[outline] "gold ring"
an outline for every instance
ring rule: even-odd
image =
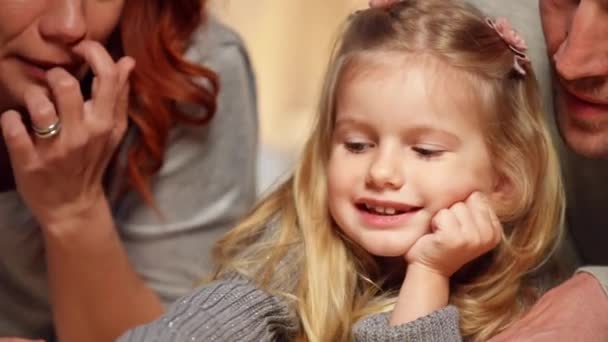
[[[61,123],[59,119],[56,122],[42,129],[35,126],[32,126],[32,128],[37,137],[44,139],[50,138],[55,136],[60,132],[61,128]]]

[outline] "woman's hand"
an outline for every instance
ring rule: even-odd
[[[419,266],[448,278],[465,264],[494,248],[502,240],[502,227],[489,202],[484,195],[478,192],[474,192],[463,202],[459,202],[446,209],[440,210],[434,217],[431,223],[432,233],[422,236],[411,248],[405,256],[409,266]]]
[[[78,216],[105,198],[102,185],[102,176],[126,129],[129,86],[128,77],[135,64],[132,58],[124,57],[115,63],[102,45],[93,41],[83,41],[72,50],[89,64],[95,76],[90,100],[84,101],[78,80],[62,68],[54,68],[46,73],[50,95],[39,87],[33,86],[25,91],[24,101],[34,129],[43,130],[60,123],[59,133],[45,137],[35,134],[29,134],[18,112],[10,110],[1,115],[2,132],[10,157],[17,188],[28,207],[44,228],[49,228],[65,219]]]
[[[369,2],[369,6],[372,8],[381,8],[389,6],[400,1],[401,0],[370,0]]]

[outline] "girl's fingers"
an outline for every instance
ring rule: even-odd
[[[492,225],[492,227],[494,231],[494,242],[497,244],[502,240],[504,233],[502,224],[496,214],[494,210],[490,207],[489,213],[490,217],[490,221]],[[487,206],[490,206],[489,202]]]
[[[483,230],[486,240],[495,245],[501,240],[503,233],[502,224],[496,215],[491,203],[485,195],[481,193],[475,193],[470,197],[471,205],[476,208],[475,212],[478,216],[478,224],[482,227],[487,227]]]
[[[492,223],[490,213],[491,209],[488,202],[483,194],[479,192],[475,192],[470,195],[466,202],[475,223],[479,231],[483,243],[495,240],[495,230]]]
[[[449,209],[451,210],[457,218],[460,224],[460,233],[467,241],[471,241],[476,243],[480,237],[479,227],[477,227],[469,208],[464,202],[458,202]]]
[[[0,122],[2,133],[11,161],[13,168],[17,169],[29,166],[35,159],[37,155],[35,147],[22,121],[21,115],[12,109],[1,114],[0,118]]]
[[[432,220],[431,225],[432,233],[436,235],[441,237],[445,235],[450,239],[454,236],[453,231],[460,231],[460,223],[458,219],[451,210],[443,209],[436,213]],[[441,243],[446,241],[437,241]]]

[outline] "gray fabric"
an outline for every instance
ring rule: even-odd
[[[175,342],[198,341],[236,341],[240,342],[257,341],[292,341],[298,331],[299,322],[286,303],[241,279],[234,279],[217,281],[199,289],[195,293],[176,302],[160,319],[127,332],[116,341],[121,342]],[[454,307],[450,306],[408,323],[390,328],[388,322],[388,314],[384,313],[367,317],[358,322],[353,329],[353,337],[355,341],[417,341],[442,342],[461,341],[458,325],[458,310]]]
[[[200,278],[210,270],[209,252],[212,244],[252,205],[255,199],[257,136],[257,109],[254,79],[248,57],[238,35],[212,19],[207,26],[199,28],[193,37],[187,56],[193,62],[208,66],[219,74],[221,85],[216,116],[206,127],[192,127],[178,126],[172,131],[164,165],[153,181],[152,192],[165,218],[160,218],[133,193],[113,205],[114,217],[132,264],[145,282],[158,293],[167,305],[192,290]],[[41,237],[38,226],[15,191],[0,193],[0,336],[48,337],[52,332],[52,326]],[[200,108],[187,107],[192,112],[200,112]]]
[[[385,341],[389,342],[406,341],[435,342],[446,342],[463,341],[459,331],[459,316],[457,308],[453,306],[447,306],[428,315],[406,324],[391,327],[389,324],[390,313],[379,314],[370,316],[363,319],[356,324],[353,330],[354,340],[358,342],[378,342]]]
[[[124,342],[132,342],[139,341],[143,342],[218,341],[291,341],[298,329],[297,320],[292,316],[288,307],[276,298],[244,281],[239,279],[217,281],[199,289],[192,294],[179,300],[169,308],[167,312],[158,320],[150,324],[139,327],[128,332],[117,341]]]
[[[608,293],[608,250],[605,246],[608,242],[608,216],[606,212],[608,208],[608,160],[590,160],[577,155],[567,148],[558,133],[555,122],[551,76],[551,68],[547,55],[539,14],[538,1],[526,0],[497,1],[489,0],[467,0],[490,15],[506,17],[512,22],[514,28],[520,32],[528,44],[530,57],[541,88],[546,115],[546,120],[552,131],[554,142],[560,152],[567,196],[566,228],[566,236],[556,256],[557,265],[561,272],[570,274],[582,265],[601,265],[601,267],[588,268],[584,270],[596,277]]]

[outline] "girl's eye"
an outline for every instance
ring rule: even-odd
[[[347,150],[353,153],[362,153],[373,146],[374,145],[370,143],[360,142],[345,142],[344,145]]]
[[[435,150],[427,148],[419,147],[412,147],[412,150],[419,156],[423,158],[430,158],[437,157],[443,154],[444,150]]]

